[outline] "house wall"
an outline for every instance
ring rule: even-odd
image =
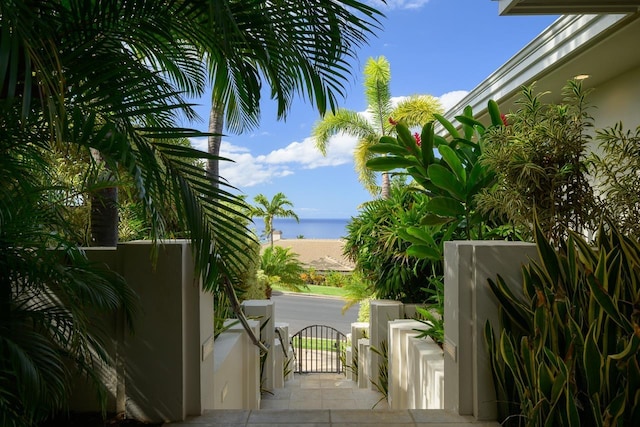
[[[157,248],[157,259],[152,256],[153,245],[150,241],[132,242],[118,245],[117,249],[109,248],[89,248],[86,253],[90,260],[103,263],[123,276],[131,288],[139,297],[139,309],[134,320],[134,334],[126,334],[121,315],[114,319],[95,319],[97,328],[104,321],[109,327],[108,331],[113,341],[107,345],[108,356],[116,361],[117,369],[105,369],[105,380],[109,395],[107,410],[119,412],[126,408],[127,415],[143,421],[154,422],[183,420],[190,415],[200,415],[204,409],[212,408],[213,393],[213,295],[203,292],[200,279],[195,274],[190,244],[187,240],[162,241]],[[100,407],[94,393],[87,393],[86,385],[79,385],[72,400],[70,410],[96,410]]]
[[[590,103],[597,107],[590,112],[594,118],[594,124],[596,129],[601,129],[612,126],[621,120],[626,129],[634,129],[640,125],[640,67],[637,67],[613,78],[594,88],[588,99]]]

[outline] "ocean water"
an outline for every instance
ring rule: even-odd
[[[300,218],[299,224],[294,218],[274,218],[273,226],[274,230],[282,231],[282,239],[294,239],[300,236],[309,239],[336,239],[344,237],[347,233],[346,226],[350,219],[310,219]],[[261,218],[254,218],[254,225],[249,228],[254,228],[261,239],[266,240],[262,235],[264,231],[264,220]]]

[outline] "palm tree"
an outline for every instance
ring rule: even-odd
[[[203,135],[176,125],[178,117],[196,117],[184,95],[202,95],[209,75],[200,58],[207,56],[216,94],[237,86],[240,96],[220,96],[228,110],[249,117],[255,115],[263,74],[284,107],[290,102],[292,89],[311,96],[321,110],[334,103],[332,95],[346,69],[340,61],[356,41],[362,40],[371,24],[344,13],[335,19],[363,29],[359,39],[341,38],[342,26],[334,26],[315,40],[313,33],[301,31],[298,39],[329,53],[326,62],[312,63],[320,67],[336,64],[338,71],[327,72],[327,84],[318,90],[318,80],[288,62],[292,57],[279,56],[277,41],[267,45],[251,23],[269,24],[264,13],[269,2],[182,0],[163,1],[131,0],[25,2],[20,0],[0,0],[0,122],[0,425],[30,425],[65,404],[73,368],[97,378],[91,364],[93,351],[100,353],[99,341],[88,326],[91,309],[132,309],[132,294],[118,277],[92,269],[82,251],[63,238],[71,230],[61,218],[66,206],[57,195],[65,189],[51,188],[45,153],[60,149],[81,151],[88,159],[93,148],[115,176],[129,175],[149,218],[153,239],[163,236],[167,206],[175,206],[178,218],[192,239],[197,270],[207,290],[239,281],[246,262],[248,228],[238,219],[245,205],[222,180],[210,186],[202,169],[193,164],[192,159],[218,160],[216,156],[168,143],[172,140]],[[248,62],[226,60],[232,55],[259,59],[279,72],[270,74]],[[301,4],[299,16],[314,14],[310,0]],[[291,1],[288,7],[295,8],[300,3]],[[353,1],[344,2],[350,7],[360,3]]]
[[[354,154],[355,169],[362,184],[373,195],[381,194],[383,198],[388,198],[390,185],[388,173],[383,173],[381,187],[377,185],[375,173],[366,167],[366,163],[374,154],[369,151],[368,147],[379,142],[381,137],[391,134],[394,130],[390,120],[402,121],[410,127],[420,125],[433,120],[433,113],[442,113],[442,107],[437,99],[429,95],[422,95],[412,96],[401,101],[395,108],[392,104],[390,89],[390,65],[385,57],[369,58],[364,69],[364,78],[365,96],[368,104],[366,116],[352,110],[342,109],[326,115],[314,125],[312,132],[317,148],[325,155],[331,137],[339,133],[343,133],[357,137],[358,141]]]
[[[261,79],[271,87],[271,97],[277,101],[279,118],[285,117],[296,94],[308,98],[322,114],[337,107],[336,96],[345,96],[345,84],[349,68],[348,59],[356,56],[358,47],[366,42],[366,38],[378,25],[379,12],[361,1],[301,0],[285,2],[251,2],[237,0],[216,2],[212,18],[221,38],[228,42],[215,47],[220,50],[207,53],[206,58],[213,89],[209,125],[208,151],[218,157],[224,124],[235,133],[258,126],[260,117]],[[215,180],[219,174],[219,162],[215,158],[208,161],[207,170],[210,178]]]
[[[254,201],[259,205],[251,208],[251,215],[255,217],[260,217],[264,218],[265,234],[270,236],[270,244],[273,248],[273,220],[275,217],[288,218],[295,218],[299,223],[299,219],[296,213],[293,210],[285,208],[288,206],[293,207],[293,205],[286,197],[283,193],[279,192],[269,201],[262,193],[255,196]]]

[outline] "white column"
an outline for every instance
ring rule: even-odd
[[[444,402],[444,409],[463,415],[473,415],[479,420],[494,420],[497,415],[496,400],[488,354],[484,341],[484,326],[488,319],[496,330],[498,326],[498,304],[487,282],[488,278],[495,279],[498,274],[504,277],[507,283],[522,283],[521,267],[532,259],[538,259],[535,245],[530,243],[499,241],[455,241],[445,243],[445,339],[444,348],[445,352],[444,369],[445,373]],[[521,293],[521,288],[512,290]]]
[[[263,375],[264,380],[263,385],[264,389],[271,391],[274,389],[274,373],[275,327],[275,303],[271,300],[245,300],[242,304],[243,309],[247,317],[256,319],[260,321],[260,336],[261,340],[269,350],[266,357]]]
[[[349,351],[346,358],[347,362],[354,366],[354,363],[358,364],[357,358],[359,353],[358,342],[360,338],[366,338],[370,336],[369,329],[369,323],[365,322],[355,322],[351,324],[351,351]],[[347,378],[356,381],[356,377],[353,373],[351,369],[347,369]]]
[[[388,340],[388,322],[394,320],[402,318],[402,303],[397,301],[387,300],[372,300],[370,303],[370,345],[380,350],[382,342]],[[380,363],[378,355],[371,351],[370,358],[370,370],[368,374],[371,379],[377,381]],[[370,388],[375,389],[375,387],[372,383]]]
[[[408,409],[407,396],[407,388],[408,378],[407,374],[409,357],[407,336],[415,336],[420,334],[413,329],[424,327],[424,324],[414,320],[408,319],[400,319],[388,322],[389,336],[388,340],[389,348],[388,395],[388,401],[390,409]]]
[[[370,366],[370,339],[362,338],[357,341],[358,351],[358,388],[369,388],[370,384],[369,378]]]

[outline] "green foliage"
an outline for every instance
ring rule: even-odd
[[[265,195],[260,194],[256,195],[254,200],[257,205],[251,208],[249,214],[254,217],[262,217],[264,220],[264,235],[270,237],[270,243],[273,248],[273,219],[277,217],[284,218],[294,218],[298,223],[299,221],[297,214],[291,209],[286,208],[294,206],[283,193],[280,192],[275,194],[271,200],[268,200]]]
[[[592,170],[600,191],[599,200],[606,212],[616,223],[624,233],[640,238],[640,194],[638,190],[640,186],[640,149],[640,127],[636,128],[635,132],[623,129],[622,123],[618,123],[614,126],[607,129],[596,131],[601,155],[591,155]]]
[[[379,362],[377,377],[368,379],[383,396],[373,407],[382,401],[388,399],[389,373],[388,343],[386,340],[381,340],[379,348],[373,346],[369,347],[372,352],[378,355],[378,364]]]
[[[588,132],[592,126],[592,119],[588,113],[589,106],[586,100],[587,92],[583,90],[580,81],[569,81],[563,90],[564,102],[558,105],[543,103],[541,99],[544,94],[536,94],[533,86],[522,88],[522,95],[517,104],[517,111],[507,115],[508,126],[491,127],[484,135],[484,150],[482,163],[496,172],[499,184],[485,191],[478,202],[484,212],[489,213],[494,217],[506,220],[521,230],[529,230],[529,235],[533,233],[534,211],[546,236],[557,240],[566,235],[567,230],[594,229],[596,225],[592,221],[596,208],[592,190],[586,176],[586,150],[591,138]]]
[[[409,302],[422,302],[426,296],[422,288],[425,286],[425,278],[435,274],[441,274],[441,263],[434,263],[427,259],[420,259],[407,255],[407,249],[411,244],[399,237],[398,230],[419,225],[422,219],[427,213],[426,207],[428,200],[425,195],[406,186],[393,186],[389,199],[379,199],[364,204],[358,216],[353,218],[347,226],[347,234],[344,250],[346,256],[356,264],[356,269],[370,285],[378,298],[385,298]]]
[[[119,310],[123,312],[130,328],[137,300],[122,278],[104,267],[90,262],[83,251],[75,246],[73,224],[67,221],[66,210],[71,208],[59,203],[61,194],[69,194],[70,188],[52,184],[52,171],[48,160],[46,127],[31,118],[21,124],[14,115],[16,111],[1,107],[0,118],[0,426],[33,426],[53,412],[64,408],[72,388],[72,379],[80,377],[95,385],[103,398],[106,392],[100,381],[98,363],[109,363],[103,344],[107,339],[96,326]]]
[[[366,162],[377,157],[377,153],[368,148],[377,143],[381,137],[395,133],[393,126],[389,123],[390,119],[403,120],[410,126],[416,126],[433,119],[434,114],[442,112],[442,107],[437,99],[429,95],[419,95],[410,97],[402,101],[394,108],[392,107],[390,87],[391,73],[389,62],[385,57],[381,56],[377,58],[369,58],[365,64],[364,73],[365,96],[367,103],[367,110],[371,115],[371,120],[353,110],[339,109],[333,113],[327,114],[315,124],[312,133],[315,139],[317,148],[324,154],[331,137],[339,133],[346,133],[359,139],[354,153],[354,161],[359,180],[372,195],[380,194],[381,189],[376,180],[376,176],[373,170],[367,167]],[[383,178],[382,189],[382,196],[386,198],[389,184]]]
[[[308,289],[301,276],[305,271],[298,259],[298,255],[294,253],[290,252],[290,248],[286,248],[275,246],[265,248],[263,252],[260,266],[260,270],[267,276],[270,284],[277,284],[295,292],[299,292],[303,289]]]
[[[449,140],[434,134],[434,123],[430,122],[423,126],[420,136],[412,135],[405,123],[396,124],[397,138],[387,137],[381,138],[379,143],[369,148],[372,152],[386,154],[384,157],[378,157],[367,162],[367,167],[380,171],[390,171],[403,168],[424,191],[429,197],[426,214],[421,224],[425,225],[450,224],[455,229],[460,228],[464,239],[482,238],[487,218],[477,210],[475,198],[481,190],[492,185],[496,177],[491,169],[486,167],[479,160],[484,148],[480,138],[485,132],[485,127],[474,119],[471,110],[468,106],[464,111],[464,115],[455,117],[461,124],[462,134],[459,133],[453,124],[438,114],[433,115],[451,135]],[[440,157],[435,157],[434,150],[438,151]]]
[[[426,303],[426,307],[416,307],[417,314],[419,315],[415,318],[426,326],[423,328],[416,328],[415,330],[420,333],[416,338],[430,337],[442,348],[444,341],[444,284],[442,276],[437,278],[430,278],[431,286],[427,289],[430,296]]]
[[[490,324],[486,324],[485,337],[489,348],[500,414],[506,425],[547,426],[628,426],[640,424],[640,406],[638,400],[640,384],[640,246],[637,241],[626,237],[608,222],[598,233],[595,247],[590,247],[580,234],[570,231],[558,251],[554,249],[541,228],[536,227],[536,239],[540,261],[523,267],[523,296],[519,296],[501,277],[488,281],[501,306],[501,332],[497,337]]]
[[[370,323],[370,302],[372,298],[369,297],[362,300],[360,300],[360,306],[359,308],[357,321],[360,322]]]
[[[305,272],[301,274],[301,278],[306,284],[310,285],[314,285],[321,286],[326,284],[326,276],[322,274],[317,272],[315,268],[311,267]]]

